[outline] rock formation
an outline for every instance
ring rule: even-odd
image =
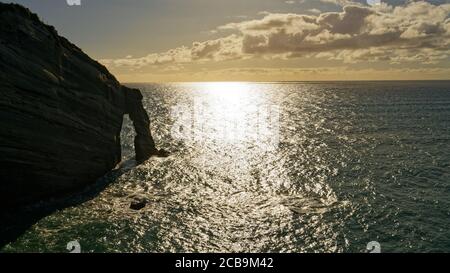
[[[157,153],[149,128],[149,119],[141,103],[142,96],[139,90],[122,86],[104,66],[91,59],[77,47],[64,38],[59,36],[53,27],[43,24],[38,17],[27,9],[15,4],[0,4],[0,88],[1,92],[0,105],[0,209],[7,207],[16,206],[75,191],[95,181],[116,166],[121,160],[120,134],[124,115],[128,113],[136,126],[137,136],[135,141],[137,160],[142,162]]]
[[[158,154],[155,144],[151,135],[150,126],[150,120],[147,113],[142,105],[142,101],[143,97],[141,93],[138,89],[132,89],[124,87],[124,89],[127,95],[125,107],[126,111],[133,123],[136,133],[134,142],[136,155],[136,159],[138,162],[142,162],[148,159],[149,155]]]

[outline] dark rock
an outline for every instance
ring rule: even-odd
[[[144,108],[142,104],[142,100],[143,98],[141,93],[139,90],[135,89],[126,88],[127,95],[126,98],[126,111],[133,123],[136,133],[134,142],[136,155],[136,162],[141,163],[148,159],[152,156],[157,154],[158,150],[156,149],[154,141],[151,135],[150,128],[150,121],[147,113]]]
[[[155,156],[163,158],[168,157],[170,156],[170,152],[162,149],[160,150],[158,150]]]
[[[138,160],[142,161],[157,153],[149,128],[149,118],[141,104],[142,96],[139,90],[123,87],[105,67],[87,56],[83,51],[64,38],[59,36],[53,27],[43,24],[36,15],[19,5],[0,3],[0,125],[0,209],[10,206],[16,206],[75,191],[92,183],[116,166],[121,160],[120,135],[124,114],[128,112],[136,127],[136,152]]]
[[[130,209],[135,210],[139,210],[143,209],[147,205],[147,201],[145,200],[135,200],[137,201],[133,201],[130,205]]]

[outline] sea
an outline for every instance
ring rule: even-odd
[[[152,133],[158,147],[171,152],[167,158],[152,158],[140,165],[134,161],[134,132],[131,121],[126,116],[121,136],[123,162],[89,189],[66,200],[56,208],[40,216],[2,248],[0,252],[70,252],[75,242],[81,252],[125,252],[129,253],[204,252],[325,253],[357,253],[374,251],[389,252],[450,252],[450,81],[387,81],[383,82],[285,82],[257,83],[235,82],[147,84],[128,84],[143,91],[143,103],[150,116]],[[135,202],[145,206],[138,211],[129,207]]]

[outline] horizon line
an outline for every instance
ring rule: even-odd
[[[168,81],[164,82],[154,81],[155,82],[149,81],[145,81],[127,82],[125,81],[120,83],[124,84],[176,84],[199,83],[258,83],[262,84],[267,83],[322,83],[345,82],[441,82],[450,81],[450,79],[434,79],[414,80],[410,80],[400,79],[398,80],[310,80],[288,81],[235,81],[231,80],[219,81]]]

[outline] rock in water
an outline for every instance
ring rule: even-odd
[[[151,155],[155,155],[159,153],[155,146],[154,140],[151,135],[150,126],[150,121],[147,113],[144,108],[142,104],[142,95],[140,91],[136,89],[125,88],[127,94],[126,99],[126,111],[133,123],[136,133],[134,142],[136,154],[136,162],[141,163],[148,159]]]
[[[95,181],[113,168],[121,159],[120,135],[124,114],[129,113],[135,123],[138,135],[136,140],[138,159],[142,161],[151,156],[156,151],[148,126],[150,122],[141,102],[142,97],[139,90],[123,87],[104,66],[93,60],[65,38],[59,36],[53,27],[43,24],[36,15],[19,5],[0,3],[0,88],[1,92],[0,105],[0,209],[24,204],[75,191]]]
[[[130,205],[130,209],[135,210],[142,210],[147,205],[147,201],[143,200],[139,200],[141,201],[133,201]]]

